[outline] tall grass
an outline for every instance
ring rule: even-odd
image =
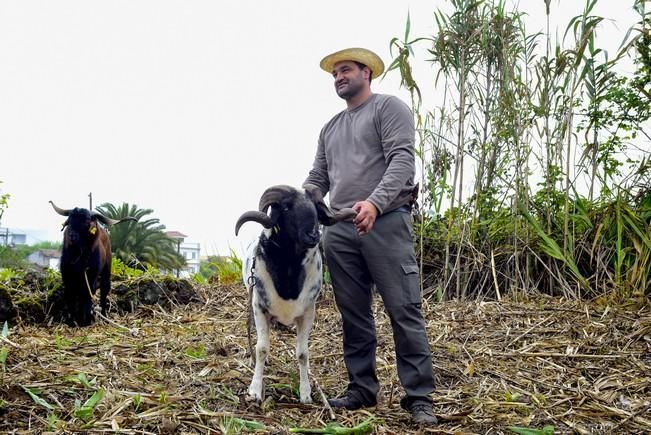
[[[388,70],[398,70],[411,96],[418,129],[418,154],[422,162],[419,237],[425,294],[434,293],[439,299],[535,290],[572,297],[592,297],[609,294],[625,297],[649,297],[651,282],[651,177],[649,123],[651,117],[650,16],[641,0],[632,2],[641,20],[624,35],[621,50],[611,60],[599,45],[598,33],[604,18],[593,14],[598,0],[587,0],[580,15],[569,18],[561,37],[553,38],[549,18],[554,4],[549,0],[540,5],[548,23],[545,33],[528,33],[522,13],[506,8],[504,1],[450,0],[448,9],[434,12],[435,35],[411,38],[409,17],[404,37],[390,41],[394,59]],[[412,64],[417,61],[415,48],[424,45],[437,74],[433,90],[421,87],[413,75]],[[628,56],[634,56],[637,70],[631,78],[616,74],[616,65]],[[435,89],[444,89],[433,108],[424,107],[422,97]]]

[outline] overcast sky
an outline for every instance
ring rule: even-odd
[[[62,218],[51,209],[48,199],[63,208],[88,207],[88,193],[93,192],[94,204],[126,202],[151,209],[168,229],[181,231],[202,244],[202,255],[227,254],[230,246],[238,252],[261,228],[254,223],[246,224],[236,239],[233,225],[242,212],[256,208],[260,194],[271,184],[301,185],[311,165],[321,125],[346,105],[335,94],[331,77],[317,67],[325,54],[350,46],[362,46],[374,50],[389,64],[389,40],[403,35],[408,10],[411,14],[413,36],[432,36],[435,26],[433,12],[450,4],[442,0],[359,0],[344,2],[319,2],[300,0],[169,1],[157,0],[0,1],[0,171],[1,191],[13,195],[1,225],[46,231],[49,239],[59,240]],[[627,28],[637,20],[629,1],[600,0],[595,14],[613,18],[600,29],[600,43],[614,53]],[[583,0],[551,0],[555,26],[561,35],[569,18],[581,12]],[[520,10],[529,13],[529,33],[544,30],[544,1],[520,0]],[[395,94],[409,101],[396,73],[373,83],[373,92]],[[417,79],[430,81],[434,74],[423,55],[416,67]],[[421,83],[427,101],[436,104],[431,86]]]

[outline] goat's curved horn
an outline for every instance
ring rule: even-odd
[[[315,203],[316,202],[323,201],[323,194],[321,190],[318,186],[311,184],[305,184],[303,187],[304,189],[309,195]]]
[[[338,211],[334,213],[333,218],[335,222],[337,222],[349,220],[355,218],[357,215],[357,211],[351,208],[343,208]]]
[[[277,203],[285,196],[289,193],[296,191],[293,187],[286,185],[277,185],[268,188],[262,195],[259,202],[259,211],[266,213],[266,211],[271,204]]]
[[[72,211],[73,210],[67,209],[62,209],[56,206],[53,202],[54,201],[49,201],[49,202],[57,213],[63,216],[69,216]]]
[[[325,226],[331,226],[339,222],[343,221],[350,220],[357,216],[357,212],[351,208],[344,208],[336,212],[331,209],[324,203],[316,204],[318,218],[320,223]]]
[[[236,223],[235,233],[237,237],[240,227],[246,222],[251,221],[258,222],[266,228],[270,228],[274,225],[271,219],[265,212],[259,211],[248,211],[243,214],[239,218]]]
[[[306,184],[304,187],[305,191],[315,204],[317,211],[318,218],[320,223],[326,226],[330,226],[342,221],[349,220],[355,217],[357,213],[353,208],[344,208],[336,212],[333,211],[324,201],[322,192],[318,186],[310,184]]]
[[[127,217],[117,220],[110,218],[107,217],[98,212],[93,210],[92,212],[91,210],[91,215],[94,219],[95,218],[104,224],[108,226],[110,226],[126,221],[132,221],[137,222],[137,219],[133,217]]]

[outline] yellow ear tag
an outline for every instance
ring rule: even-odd
[[[95,235],[97,231],[97,227],[94,226],[90,228],[89,231],[90,234]]]

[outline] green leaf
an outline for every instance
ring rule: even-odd
[[[520,435],[554,435],[554,426],[547,425],[540,429],[531,428],[517,427],[509,427],[509,431],[510,430]]]
[[[75,409],[74,415],[79,418],[86,422],[90,421],[93,417],[94,410],[97,404],[101,401],[105,394],[105,389],[99,389],[80,407],[76,411]]]
[[[541,249],[548,255],[563,262],[568,267],[575,277],[585,288],[589,288],[589,283],[582,275],[573,259],[563,251],[560,247],[542,228],[540,224],[535,217],[530,214],[523,204],[519,202],[518,205],[521,213],[533,228],[542,241],[540,245]]]
[[[4,338],[8,338],[9,332],[7,320],[6,322],[5,320],[2,331],[0,335]]]
[[[237,434],[243,430],[250,431],[266,430],[266,426],[263,424],[256,421],[242,419],[235,417],[224,418],[223,426],[228,429],[228,433],[233,430],[238,430]]]
[[[134,406],[135,411],[138,411],[142,402],[142,397],[140,394],[137,394],[132,398],[132,402]]]
[[[47,429],[50,430],[59,429],[63,424],[63,423],[54,412],[52,412],[48,414],[47,420],[48,426],[47,424]]]
[[[645,245],[646,245],[647,249],[651,249],[651,240],[646,236],[641,228],[641,227],[645,226],[643,222],[639,222],[639,219],[632,210],[626,209],[623,217],[627,224],[629,228],[633,230],[638,236]]]
[[[246,420],[238,419],[239,421],[242,425],[242,427],[248,430],[265,430],[266,428],[267,427],[263,424],[259,422],[250,420]]]
[[[505,400],[508,402],[515,402],[519,400],[521,396],[521,394],[516,392],[506,391],[505,394]]]
[[[199,345],[197,346],[189,346],[189,347],[185,349],[184,354],[189,357],[191,358],[198,359],[202,359],[206,357],[207,356],[206,349],[204,345]]]
[[[2,366],[2,370],[4,371],[6,367],[6,361],[8,356],[9,350],[8,348],[4,347],[3,346],[0,350],[0,365]]]
[[[36,389],[31,389],[27,387],[23,386],[21,386],[25,392],[29,395],[36,404],[44,407],[50,410],[54,410],[56,407],[50,404],[45,400],[38,396],[39,391]]]
[[[374,428],[374,424],[376,420],[374,416],[371,416],[359,424],[351,428],[344,427],[337,422],[330,423],[321,429],[303,428],[298,427],[290,428],[288,432],[294,433],[315,434],[338,435],[363,435],[372,432]]]
[[[410,15],[409,11],[408,13],[405,31],[405,36],[404,40],[405,42],[409,40],[409,35],[411,27]]]
[[[89,380],[84,372],[80,372],[76,377],[69,377],[65,378],[72,382],[83,385],[85,388],[93,390],[95,389],[96,379],[90,380]]]

